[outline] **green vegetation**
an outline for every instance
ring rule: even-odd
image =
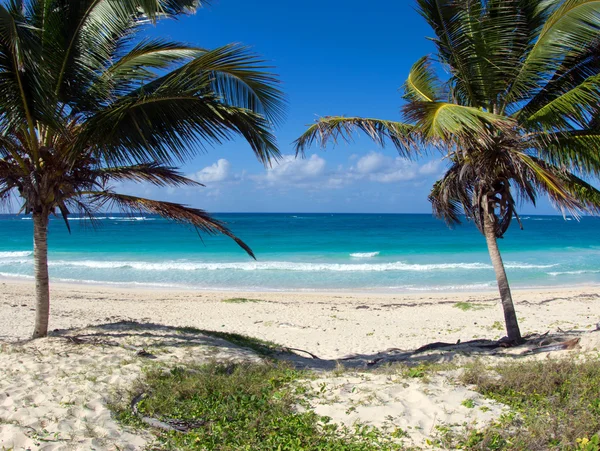
[[[351,429],[330,423],[328,418],[320,417],[310,410],[307,400],[308,387],[300,382],[308,375],[285,364],[213,364],[184,368],[180,367],[167,371],[161,368],[155,368],[148,371],[137,391],[152,394],[138,404],[140,415],[161,419],[177,419],[195,426],[189,432],[157,432],[158,448],[162,450],[253,451],[268,451],[284,450],[363,451],[400,449],[393,442],[391,437],[386,438],[378,429],[362,426]],[[118,410],[118,418],[127,424],[139,427],[148,427],[130,412],[127,405]]]
[[[182,327],[177,329],[179,333],[194,334],[200,334],[222,339],[238,346],[250,349],[254,351],[259,355],[264,356],[270,356],[277,352],[281,352],[282,346],[270,341],[260,339],[240,334],[214,331],[204,330],[191,327]]]
[[[423,361],[416,365],[403,362],[392,363],[384,365],[374,370],[375,373],[384,374],[395,376],[394,380],[405,379],[421,379],[424,383],[428,383],[431,377],[438,375],[440,373],[457,369],[456,363],[447,362]]]
[[[546,360],[513,363],[488,369],[480,363],[471,366],[463,375],[463,382],[475,385],[477,391],[490,398],[509,406],[512,410],[486,429],[480,432],[472,431],[466,436],[459,437],[448,431],[442,431],[440,445],[469,450],[516,450],[520,451],[573,450],[600,451],[600,361]]]
[[[473,399],[466,399],[461,402],[461,405],[470,409],[474,408],[475,407],[475,403]]]
[[[491,329],[496,330],[502,331],[504,329],[502,323],[500,321],[496,321],[491,325]]]
[[[479,303],[467,302],[459,302],[453,305],[453,307],[459,309],[463,311],[480,310],[481,310],[492,307],[489,305]]]
[[[508,340],[515,343],[522,341],[508,280],[497,243],[505,235],[517,213],[517,199],[535,204],[539,195],[546,195],[563,213],[598,213],[600,209],[600,191],[584,180],[597,181],[600,163],[597,150],[600,146],[600,89],[598,31],[600,27],[600,4],[596,1],[574,0],[436,0],[417,0],[417,8],[434,32],[435,55],[423,57],[414,64],[403,87],[402,122],[360,117],[324,116],[295,141],[297,153],[302,154],[315,143],[323,147],[351,138],[355,132],[363,132],[380,146],[391,143],[403,157],[414,157],[438,148],[448,166],[445,174],[434,185],[429,197],[435,214],[452,226],[465,219],[473,221],[485,238],[501,297]]]
[[[245,298],[232,298],[228,299],[225,299],[220,302],[227,303],[237,304],[246,303],[254,303],[263,302],[262,300]]]

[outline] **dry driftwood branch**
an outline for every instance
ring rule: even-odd
[[[141,415],[138,409],[138,404],[147,397],[147,393],[141,393],[131,400],[131,409],[135,416],[137,416],[143,422],[151,427],[167,431],[186,432],[192,429],[198,428],[206,423],[205,421],[197,421],[191,422],[175,419],[167,419],[161,420],[151,417]]]

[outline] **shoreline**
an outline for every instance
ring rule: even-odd
[[[496,285],[491,286],[487,289],[449,289],[443,286],[438,289],[418,288],[411,290],[391,288],[350,288],[346,290],[317,288],[313,289],[294,289],[286,288],[278,289],[260,288],[254,289],[233,287],[233,288],[204,287],[192,286],[144,283],[145,282],[113,282],[86,280],[65,280],[61,279],[55,280],[50,279],[50,286],[75,287],[84,287],[132,291],[159,291],[192,293],[196,292],[203,293],[215,293],[280,294],[284,295],[293,294],[300,294],[330,296],[341,295],[392,296],[418,297],[428,295],[452,296],[456,295],[460,296],[474,294],[493,296],[499,294]],[[511,286],[511,293],[537,292],[552,292],[600,290],[600,283],[585,282],[580,284],[527,286]],[[34,276],[13,276],[5,274],[0,274],[0,283],[4,282],[29,285],[34,283]]]

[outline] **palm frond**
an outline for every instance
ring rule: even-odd
[[[279,157],[279,152],[269,123],[261,116],[246,109],[226,105],[210,95],[200,95],[183,91],[176,85],[145,95],[121,97],[111,105],[99,111],[82,124],[75,150],[83,148],[93,143],[97,148],[101,158],[113,165],[130,164],[141,161],[156,161],[167,164],[184,160],[198,151],[204,150],[204,146],[218,144],[231,139],[236,135],[242,136],[250,145],[258,159],[266,165]]]
[[[600,3],[596,0],[565,0],[559,4],[554,2],[556,6],[548,9],[549,14],[535,42],[522,63],[519,67],[519,71],[512,81],[505,97],[505,105],[529,98],[531,93],[540,90],[561,66],[565,56],[568,55],[572,58],[587,51],[589,44],[595,40],[600,30]]]
[[[432,206],[433,215],[442,219],[450,226],[456,225],[461,223],[460,215],[463,211],[463,207],[464,201],[468,194],[469,185],[461,182],[460,179],[461,167],[455,164],[449,168],[442,178],[435,183],[428,198]]]
[[[404,98],[410,101],[427,101],[431,102],[440,100],[441,96],[441,83],[433,71],[429,57],[425,56],[417,61],[412,67],[407,80],[404,85]]]
[[[113,55],[115,39],[120,38],[141,22],[155,22],[161,18],[166,18],[181,14],[191,13],[202,4],[197,0],[124,0],[116,2],[111,0],[84,0],[79,2],[69,2],[57,5],[50,18],[46,17],[48,23],[55,26],[43,26],[46,33],[45,39],[53,43],[54,61],[55,91],[63,97],[69,92],[70,85],[76,81],[85,86],[95,78],[95,72],[103,67]],[[79,89],[76,92],[80,96],[85,92]],[[73,94],[70,99],[76,98]],[[56,34],[61,32],[62,36]]]
[[[600,190],[599,190],[587,182],[571,173],[564,173],[562,174],[563,183],[572,196],[578,201],[581,206],[580,209],[584,212],[594,214],[596,215],[600,213]]]
[[[40,119],[48,119],[47,106],[53,99],[44,99],[42,81],[36,68],[35,60],[39,53],[39,44],[34,33],[24,24],[19,22],[4,5],[0,5],[0,68],[1,72],[0,83],[0,96],[2,100],[0,104],[0,116],[9,130],[15,130],[18,126],[24,131],[30,149],[37,153],[37,140],[35,136],[35,129],[36,121]]]
[[[349,142],[356,132],[363,132],[379,146],[384,147],[387,140],[391,141],[400,154],[407,157],[413,156],[413,150],[418,139],[413,126],[403,123],[369,118],[347,117],[335,117],[327,116],[320,119],[314,124],[300,137],[295,141],[296,155],[303,154],[306,149],[315,143],[325,148],[329,143],[335,144],[340,140]]]
[[[469,63],[464,60],[464,56],[470,54],[464,49],[470,45],[463,32],[465,28],[461,26],[459,12],[463,10],[462,5],[441,0],[417,0],[418,10],[434,31],[437,36],[433,40],[436,45],[441,61],[456,69],[454,76],[457,89],[464,92],[465,101],[472,102],[476,97],[477,83],[481,81],[469,78]],[[468,0],[467,3],[472,3]]]
[[[160,39],[146,39],[135,45],[131,50],[105,69],[94,84],[111,83],[113,92],[120,93],[126,93],[143,83],[157,78],[158,70],[167,70],[180,63],[189,61],[207,50]]]
[[[483,143],[493,141],[495,133],[512,129],[515,124],[511,119],[483,111],[481,109],[443,102],[412,102],[403,107],[403,112],[407,118],[423,136],[423,138],[434,143],[441,141],[446,144],[452,143],[457,139]]]
[[[546,193],[558,209],[569,212],[575,215],[584,208],[565,183],[565,179],[567,172],[553,166],[535,157],[521,153],[516,154],[529,169],[531,180],[537,185],[539,189]]]
[[[528,128],[545,130],[570,129],[576,124],[580,127],[585,126],[590,116],[598,107],[598,101],[600,98],[600,74],[588,78],[572,89],[555,98],[544,105],[527,117],[522,120],[523,125]]]
[[[282,121],[285,111],[285,103],[283,93],[278,89],[279,79],[268,70],[272,69],[247,47],[236,44],[231,44],[213,50],[205,51],[184,66],[169,73],[140,88],[140,92],[150,92],[164,88],[169,88],[176,86],[184,90],[201,89],[205,91],[210,87],[213,95],[220,98],[224,104],[246,109],[261,115],[276,124]]]
[[[600,136],[600,131],[592,130],[573,130],[553,133],[534,133],[531,138],[530,143],[539,157],[551,164],[557,166],[564,168],[569,168],[573,171],[588,175],[592,175],[596,176],[600,175]]]
[[[205,186],[200,183],[186,177],[182,175],[180,171],[175,168],[161,165],[158,163],[155,162],[151,163],[141,164],[130,166],[126,166],[108,167],[99,169],[98,173],[104,184],[110,181],[123,181],[144,182],[159,186]]]
[[[528,117],[553,100],[565,93],[577,87],[587,79],[596,75],[600,72],[600,38],[591,41],[584,52],[577,51],[570,54],[566,54],[560,66],[556,71],[553,76],[543,87],[538,93],[534,92],[532,97],[525,106],[521,105],[516,105],[511,108],[510,114],[515,113],[515,117],[519,119]]]
[[[250,247],[232,233],[222,222],[212,218],[209,214],[202,210],[171,202],[157,201],[138,197],[119,194],[109,191],[88,193],[93,203],[102,206],[114,206],[126,212],[135,212],[155,214],[159,215],[164,218],[185,224],[191,225],[199,231],[210,235],[221,234],[228,236],[232,239],[254,259],[256,258]]]

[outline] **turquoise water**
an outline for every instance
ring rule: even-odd
[[[106,214],[94,229],[89,222],[74,219],[70,236],[60,218],[51,219],[49,242],[50,273],[53,280],[78,281],[92,283],[235,290],[337,290],[390,291],[483,290],[495,287],[494,275],[483,238],[471,223],[449,230],[444,223],[428,215],[296,214],[223,214],[216,215],[255,250],[258,260],[254,261],[225,237],[200,237],[192,230],[153,216],[133,218]],[[523,218],[524,230],[519,230],[516,222],[500,245],[512,286],[520,288],[600,283],[600,218],[565,219],[551,216],[527,216]],[[33,275],[32,254],[32,221],[28,217],[1,215],[0,220],[0,276],[29,278]]]

